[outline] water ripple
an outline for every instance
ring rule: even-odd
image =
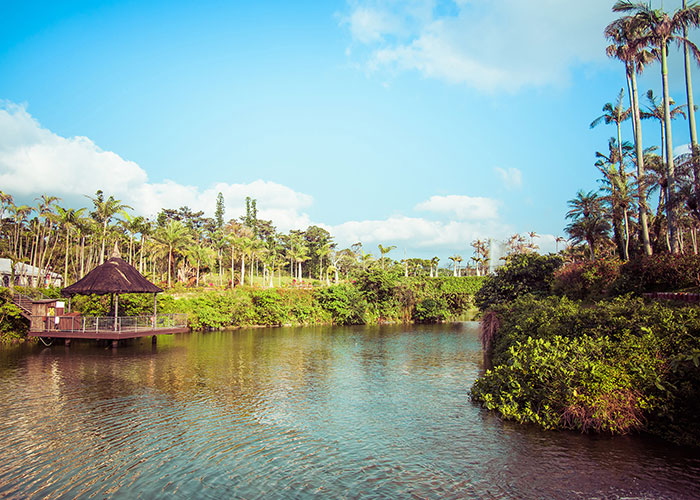
[[[79,343],[73,347],[23,348],[4,355],[0,367],[0,464],[0,498],[266,498],[464,498],[487,499],[534,498],[691,498],[700,488],[700,459],[692,452],[640,437],[596,438],[570,433],[550,433],[501,421],[468,402],[467,391],[482,367],[476,327],[466,326],[256,330],[167,337],[154,349],[144,341],[114,352]]]

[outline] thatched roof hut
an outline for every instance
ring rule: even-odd
[[[132,293],[158,293],[164,290],[149,281],[138,272],[138,270],[119,257],[113,255],[110,259],[95,268],[79,281],[61,290],[63,296],[71,297],[77,294],[81,295],[94,294],[98,295]]]

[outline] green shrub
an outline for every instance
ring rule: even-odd
[[[533,253],[511,255],[505,265],[496,270],[495,275],[487,277],[475,296],[475,304],[480,310],[484,311],[496,305],[509,302],[522,295],[526,294],[547,295],[550,291],[551,284],[554,277],[554,273],[561,265],[563,261],[559,256],[553,255],[544,256]]]
[[[471,392],[472,397],[489,409],[498,411],[504,418],[537,424],[546,429],[556,428],[618,433],[623,433],[643,428],[643,410],[648,407],[648,403],[636,388],[632,374],[621,367],[608,355],[611,350],[610,340],[604,337],[596,339],[585,336],[573,340],[555,336],[550,339],[538,339],[528,338],[524,343],[519,342],[510,348],[510,362],[496,367],[475,382]]]
[[[329,312],[332,319],[332,323],[340,325],[365,324],[365,315],[366,303],[359,290],[355,286],[341,284],[325,288],[318,289],[314,291],[314,295],[315,299],[325,311]]]
[[[449,315],[448,305],[446,300],[440,299],[426,298],[416,305],[413,315],[413,320],[420,322],[440,322],[446,320]]]
[[[17,339],[25,338],[28,327],[27,322],[23,317],[19,308],[13,303],[12,296],[12,292],[6,288],[0,288],[0,341],[7,342]]]
[[[498,327],[492,342],[492,359],[494,367],[475,383],[472,394],[475,400],[509,418],[536,423],[547,428],[570,428],[620,433],[639,428],[685,444],[698,443],[700,427],[696,417],[700,398],[700,372],[694,363],[693,353],[700,353],[700,309],[692,306],[674,307],[627,296],[591,304],[565,298],[523,296],[509,304],[501,304],[493,309]]]
[[[287,312],[284,307],[281,296],[274,290],[255,290],[251,292],[252,303],[254,310],[254,324],[272,326],[279,326],[287,321]]]

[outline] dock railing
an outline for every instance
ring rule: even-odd
[[[31,316],[31,333],[38,332],[59,332],[106,333],[132,333],[175,329],[176,328],[187,328],[187,315],[182,313],[176,314],[163,314],[138,316],[110,317],[85,317],[76,315],[50,316]]]

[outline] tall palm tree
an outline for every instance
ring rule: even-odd
[[[168,287],[171,287],[171,273],[174,251],[180,251],[191,242],[191,237],[188,228],[178,221],[172,220],[165,225],[159,228],[155,236],[156,240],[168,249],[168,267]]]
[[[608,56],[616,58],[624,63],[630,98],[636,158],[637,174],[637,179],[644,179],[645,172],[644,161],[644,154],[642,142],[641,117],[636,75],[643,72],[645,66],[653,60],[653,56],[650,51],[644,48],[641,36],[644,27],[632,17],[626,16],[608,25],[605,30],[605,36],[613,43],[605,49]],[[639,182],[638,187],[640,232],[642,237],[642,244],[646,255],[652,255],[652,249],[649,234],[645,189],[643,183]]]
[[[667,216],[672,253],[679,253],[677,220],[676,179],[673,156],[669,92],[668,83],[668,44],[673,41],[683,45],[694,54],[695,59],[700,61],[700,49],[683,35],[684,28],[697,27],[700,23],[700,6],[693,4],[677,10],[670,16],[661,10],[653,10],[649,4],[637,3],[626,0],[620,0],[613,5],[613,12],[624,12],[632,14],[636,22],[644,28],[643,34],[639,36],[640,43],[653,48],[661,61],[662,82],[664,110],[664,119],[666,130],[666,137],[665,144],[667,156],[668,198]]]
[[[664,106],[663,102],[658,102],[657,98],[654,94],[653,90],[649,89],[646,94],[647,100],[649,104],[644,108],[647,111],[641,112],[641,119],[652,119],[658,121],[660,125],[661,137],[661,156],[665,164],[667,161],[667,152],[665,147],[666,135],[666,129],[664,113]],[[685,111],[686,106],[682,105],[676,106],[673,98],[670,98],[670,108],[669,108],[671,119],[673,120],[680,116],[687,118]]]
[[[602,204],[597,194],[591,191],[587,193],[579,191],[574,199],[567,201],[570,208],[565,218],[573,220],[565,229],[573,241],[577,243],[585,241],[588,244],[590,260],[595,260],[597,242],[601,239],[607,236],[610,229],[608,222],[604,219]]]
[[[594,128],[603,121],[607,124],[613,123],[616,125],[617,133],[617,143],[620,149],[619,150],[620,172],[623,172],[622,158],[623,158],[622,150],[621,127],[622,122],[630,118],[631,113],[631,109],[625,109],[623,104],[624,90],[621,89],[614,104],[610,103],[606,103],[603,107],[603,115],[599,116],[590,124],[590,128]]]
[[[697,132],[695,118],[695,108],[692,87],[691,69],[690,60],[690,52],[686,42],[683,43],[684,55],[684,62],[686,90],[690,136],[691,140],[691,145],[692,163],[695,197],[695,204],[700,211],[700,151],[698,147]],[[683,38],[688,39],[688,26],[683,26]],[[682,9],[687,9],[687,1],[683,0],[682,5]]]
[[[628,260],[628,255],[626,249],[628,247],[629,231],[627,224],[625,224],[626,214],[623,206],[621,206],[617,190],[620,184],[627,186],[627,177],[624,166],[624,157],[630,154],[632,147],[630,143],[626,141],[619,145],[614,138],[610,138],[608,145],[608,151],[607,155],[597,151],[595,155],[597,159],[595,165],[605,176],[607,171],[619,165],[616,177],[620,181],[611,184],[611,197],[607,199],[610,201],[615,242],[621,259]]]
[[[121,200],[116,199],[112,196],[105,200],[103,192],[98,190],[95,197],[88,197],[93,202],[95,209],[94,213],[96,220],[102,224],[102,238],[99,264],[104,263],[105,246],[107,235],[107,228],[109,223],[114,216],[120,213],[125,213],[125,209],[133,209],[133,207],[122,203]]]
[[[81,218],[86,209],[84,208],[77,209],[70,208],[66,209],[61,206],[57,207],[58,222],[64,231],[65,247],[63,280],[66,284],[68,281],[68,262],[69,264],[71,233],[76,227],[80,218]]]

